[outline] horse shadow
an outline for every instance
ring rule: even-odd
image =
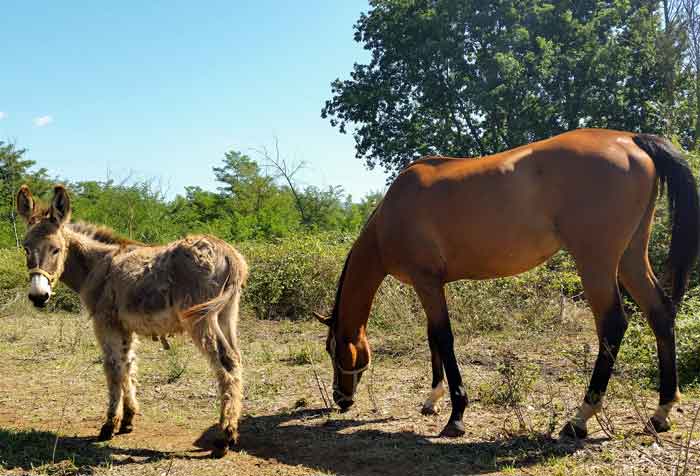
[[[390,474],[481,474],[511,468],[525,468],[553,458],[572,454],[584,445],[581,441],[554,439],[543,434],[531,433],[487,441],[467,441],[428,437],[408,430],[390,431],[362,427],[391,421],[392,417],[371,420],[335,419],[327,412],[305,409],[279,415],[247,417],[241,421],[241,440],[238,448],[251,455],[293,466],[302,465],[319,471],[341,474],[383,475]],[[587,439],[586,444],[595,444],[596,440]]]
[[[581,442],[569,440],[562,442],[541,434],[531,433],[494,440],[470,441],[434,438],[406,430],[394,431],[377,429],[376,425],[405,420],[392,417],[361,420],[335,417],[336,413],[323,410],[301,409],[286,413],[264,416],[245,416],[240,423],[241,440],[235,449],[256,457],[291,466],[302,465],[318,471],[340,474],[384,475],[393,474],[482,474],[509,468],[525,468],[553,458],[571,454],[583,446]],[[56,432],[0,428],[0,467],[28,471],[47,464],[68,464],[86,470],[104,465],[115,467],[131,465],[146,465],[164,460],[193,459],[208,459],[212,442],[219,434],[216,426],[211,426],[193,444],[200,450],[164,451],[141,448],[123,448],[100,442],[95,437],[61,436],[54,452]],[[596,444],[589,439],[586,444]],[[237,457],[234,452],[229,458]]]

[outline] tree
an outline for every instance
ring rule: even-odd
[[[355,39],[373,54],[368,64],[355,64],[349,79],[333,81],[332,94],[320,113],[342,132],[353,131],[358,155],[371,168],[379,164],[393,174],[419,156],[435,154],[470,156],[489,154],[582,126],[590,126],[664,132],[667,122],[665,115],[665,68],[676,67],[681,58],[663,58],[655,50],[661,34],[657,0],[565,0],[549,3],[538,0],[504,0],[489,2],[478,0],[370,0],[371,9],[355,24]]]
[[[47,188],[48,179],[46,173],[46,169],[42,168],[34,172],[29,171],[35,165],[35,161],[24,158],[26,150],[17,148],[14,144],[0,142],[0,212],[1,220],[9,225],[12,231],[12,240],[16,246],[20,247],[14,201],[17,191],[22,183],[28,183],[36,195],[41,195]],[[1,240],[3,245],[8,246],[10,238],[3,236]]]

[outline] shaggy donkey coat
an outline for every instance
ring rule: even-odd
[[[222,456],[237,439],[242,393],[241,359],[237,337],[237,324],[240,294],[248,273],[246,261],[238,251],[220,239],[207,235],[192,236],[161,246],[148,246],[115,236],[111,230],[90,225],[70,223],[70,199],[63,186],[56,186],[50,208],[39,208],[27,186],[21,186],[17,198],[17,212],[27,221],[28,227],[24,243],[32,286],[28,297],[38,306],[43,306],[50,297],[54,285],[59,279],[80,295],[82,301],[92,318],[95,334],[102,350],[109,393],[107,418],[98,436],[102,440],[111,439],[116,430],[121,433],[132,432],[134,416],[138,411],[135,389],[135,335],[154,336],[187,332],[208,360],[216,376],[221,399],[220,424],[222,435],[214,452],[214,456]]]

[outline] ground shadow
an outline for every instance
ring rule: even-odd
[[[56,433],[46,431],[24,430],[0,428],[0,465],[6,469],[16,469],[29,470],[49,464],[59,465],[67,463],[78,468],[89,468],[107,464],[111,466],[117,466],[133,464],[147,464],[166,459],[183,457],[181,453],[160,451],[138,448],[133,449],[114,447],[106,443],[98,442],[95,437],[65,436],[60,437],[56,446]],[[113,455],[124,456],[113,460]],[[54,456],[54,445],[56,449]]]
[[[301,465],[321,471],[342,474],[382,475],[397,474],[480,474],[504,469],[508,467],[519,468],[528,467],[554,457],[564,456],[572,453],[581,447],[583,443],[570,440],[559,441],[543,435],[531,434],[510,437],[502,440],[470,442],[429,438],[410,431],[387,432],[371,428],[360,428],[387,420],[352,420],[328,418],[317,411],[303,410],[286,414],[244,418],[241,423],[241,434],[240,449],[255,456],[294,466]],[[343,431],[352,427],[355,431],[347,432]]]

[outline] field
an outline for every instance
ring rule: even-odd
[[[95,439],[105,411],[106,392],[99,354],[88,317],[76,313],[35,311],[19,293],[5,304],[0,315],[0,473],[5,474],[78,475],[216,475],[417,474],[434,475],[493,474],[513,475],[700,474],[700,393],[687,388],[679,412],[673,411],[673,430],[658,437],[643,433],[643,420],[654,408],[657,394],[622,363],[611,381],[604,413],[590,425],[591,436],[585,441],[557,440],[557,432],[582,397],[597,346],[591,317],[582,301],[562,298],[542,307],[539,327],[517,315],[507,316],[493,329],[472,325],[465,316],[455,315],[457,352],[471,400],[465,416],[467,435],[457,439],[437,439],[450,407],[446,398],[440,416],[422,416],[419,411],[430,384],[429,357],[422,314],[397,294],[401,288],[384,286],[376,304],[388,317],[369,327],[375,360],[359,386],[357,404],[347,413],[327,409],[324,403],[314,373],[328,386],[331,378],[330,364],[323,348],[324,328],[313,321],[259,320],[247,307],[243,312],[240,331],[244,356],[245,396],[239,449],[219,461],[208,458],[208,430],[218,417],[215,386],[204,361],[183,335],[170,338],[171,349],[166,351],[159,343],[143,338],[139,348],[139,397],[142,407],[133,432],[102,444]]]

